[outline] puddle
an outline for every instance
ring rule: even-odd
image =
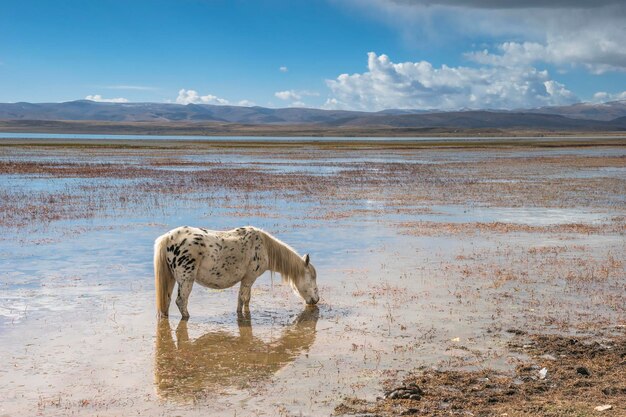
[[[446,218],[452,222],[496,222],[518,224],[533,226],[544,226],[570,224],[576,223],[597,224],[609,220],[616,212],[593,212],[588,209],[567,208],[523,207],[466,207],[434,206],[433,210],[440,214],[431,216],[427,220],[441,221]]]
[[[161,398],[181,402],[192,402],[216,393],[226,393],[270,380],[278,372],[286,366],[293,363],[298,357],[309,351],[315,341],[319,310],[315,307],[306,309],[289,325],[268,340],[264,340],[255,333],[251,322],[240,320],[237,334],[224,330],[208,331],[190,339],[188,321],[179,321],[174,332],[168,319],[157,323],[154,370],[157,393]]]

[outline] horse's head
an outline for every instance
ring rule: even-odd
[[[310,262],[310,258],[308,254],[303,257],[304,263],[305,261],[304,275],[300,277],[291,284],[294,290],[307,304],[312,305],[317,304],[319,297],[316,279],[316,271],[314,267]]]

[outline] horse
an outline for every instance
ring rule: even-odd
[[[187,307],[189,298],[194,282],[211,289],[222,289],[231,287],[240,281],[237,309],[239,315],[243,313],[249,315],[249,305],[251,294],[251,288],[256,279],[267,270],[280,273],[282,280],[290,285],[294,293],[303,299],[306,304],[313,305],[318,303],[319,297],[316,279],[316,271],[307,254],[302,257],[288,245],[259,228],[248,226],[226,231],[216,231],[193,227],[183,226],[174,229],[162,235],[155,240],[154,251],[154,264],[157,314],[161,317],[167,317],[175,282],[179,285],[176,303],[184,321],[190,317]]]
[[[172,328],[168,319],[160,319],[157,324],[154,369],[155,384],[159,397],[177,402],[189,402],[206,395],[230,388],[240,388],[248,384],[269,379],[278,371],[294,361],[303,353],[309,350],[316,338],[316,326],[319,316],[318,306],[306,306],[290,325],[285,328],[269,342],[253,334],[252,323],[246,320],[238,320],[239,334],[224,330],[210,331],[195,339],[189,337],[187,321],[182,319],[176,327],[174,339]]]

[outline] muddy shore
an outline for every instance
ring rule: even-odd
[[[537,416],[554,417],[599,415],[603,410],[608,415],[626,415],[626,338],[623,326],[606,330],[607,334],[593,337],[578,337],[554,335],[527,335],[523,330],[511,329],[507,331],[518,336],[508,343],[511,350],[522,353],[529,358],[519,362],[513,371],[507,372],[485,369],[466,371],[426,368],[416,370],[398,386],[389,380],[384,396],[371,403],[351,397],[335,408],[335,415],[384,416],[412,415],[419,416],[475,415],[480,416]]]

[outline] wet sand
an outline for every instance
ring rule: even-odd
[[[511,347],[517,336],[508,329],[522,329],[530,334],[606,338],[626,323],[626,240],[626,148],[615,142],[588,146],[567,142],[509,144],[415,145],[370,142],[354,145],[309,142],[231,144],[86,141],[7,141],[0,142],[0,354],[6,364],[0,370],[0,415],[330,415],[349,398],[375,403],[388,385],[401,382],[421,367],[470,372],[488,368],[512,376],[518,364],[531,358],[533,353]],[[175,306],[168,321],[158,323],[154,315],[151,255],[153,238],[182,224],[222,230],[248,224],[262,227],[311,257],[318,271],[321,300],[318,310],[307,310],[289,289],[265,275],[253,286],[251,323],[238,322],[235,312],[237,288],[217,292],[195,286],[190,301],[191,321],[181,324]],[[607,403],[620,400],[619,392],[606,396]],[[626,412],[623,404],[614,403],[613,413]]]

